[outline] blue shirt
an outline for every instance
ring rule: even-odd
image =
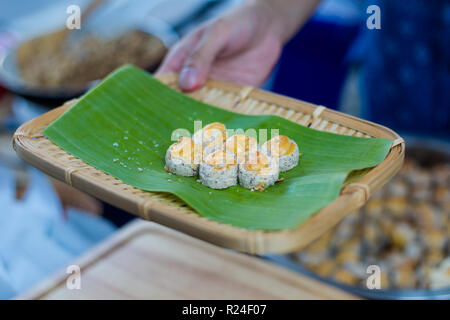
[[[373,121],[403,132],[438,136],[450,138],[450,1],[446,0],[379,0],[374,2],[379,5],[381,12],[381,30],[368,30],[364,33],[368,38],[363,68],[365,111],[365,117]]]

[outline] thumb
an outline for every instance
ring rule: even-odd
[[[204,84],[207,79],[213,64],[217,57],[224,48],[227,42],[227,36],[226,38],[227,29],[218,24],[215,24],[206,29],[197,45],[186,59],[179,77],[179,85],[182,90],[189,91],[194,90]]]

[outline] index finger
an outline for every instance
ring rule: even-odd
[[[196,46],[202,35],[203,29],[199,29],[185,37],[177,43],[171,48],[158,69],[157,68],[156,74],[169,73],[173,72],[178,73],[183,66],[187,58],[191,53]]]

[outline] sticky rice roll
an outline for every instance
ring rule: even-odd
[[[232,154],[228,153],[223,150],[218,150],[205,157],[200,165],[199,172],[200,181],[204,185],[214,189],[223,189],[237,184],[238,166],[237,162],[235,158]]]
[[[274,159],[261,152],[257,151],[246,163],[240,165],[238,175],[240,185],[245,188],[255,190],[262,190],[274,184],[277,180],[279,176],[279,171],[278,162]]]
[[[279,168],[280,172],[284,172],[290,170],[298,165],[299,157],[299,150],[298,146],[296,142],[286,136],[280,135],[267,141],[262,145],[261,150],[263,153],[279,161]]]
[[[195,143],[201,145],[203,149],[203,155],[205,156],[218,150],[223,149],[227,135],[226,129],[225,125],[219,122],[214,122],[207,125],[202,129],[195,132],[192,138]]]
[[[175,143],[170,146],[167,151],[165,156],[166,166],[165,168],[168,172],[183,176],[198,176],[199,165],[201,161],[201,147],[195,144],[191,138],[182,137]]]
[[[247,136],[243,134],[237,134],[226,139],[225,145],[225,150],[230,153],[234,154],[239,164],[244,163],[246,159],[248,159],[250,155],[255,153],[258,149],[258,145],[257,140],[251,137]]]

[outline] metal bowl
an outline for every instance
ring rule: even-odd
[[[286,255],[265,255],[263,259],[304,275],[341,289],[357,296],[369,299],[392,300],[450,300],[450,288],[436,289],[424,290],[426,289],[419,289],[415,290],[411,289],[404,290],[390,289],[369,289],[361,287],[348,285],[329,278],[322,277],[312,272],[295,262]]]
[[[0,58],[0,82],[3,87],[16,94],[43,105],[54,106],[58,106],[66,101],[79,96],[97,84],[98,80],[88,82],[81,85],[64,85],[54,86],[35,84],[29,83],[23,79],[19,71],[16,60],[16,52],[20,44],[18,44],[4,53]],[[166,47],[170,47],[178,38],[178,37],[171,27],[161,20],[155,19],[146,19],[144,23],[131,27],[137,29],[160,38]],[[94,33],[101,38],[111,38],[113,35],[103,32]],[[147,70],[151,72],[157,67],[152,65]]]
[[[407,300],[450,300],[450,288],[434,289],[369,289],[359,286],[354,286],[342,283],[331,278],[320,276],[304,267],[300,264],[292,259],[287,255],[272,254],[261,257],[268,261],[328,284],[344,290],[355,295],[365,298],[372,299]],[[450,143],[446,141],[437,140],[419,137],[410,136],[405,138],[407,147],[406,150],[406,156],[414,159],[423,166],[430,166],[437,163],[450,163]]]

